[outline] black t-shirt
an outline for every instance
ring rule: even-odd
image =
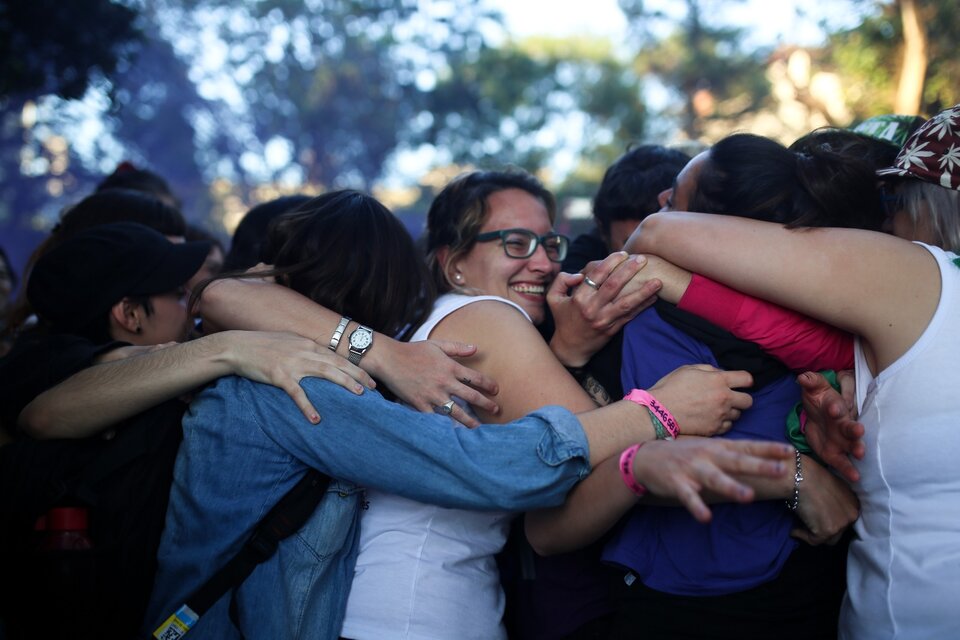
[[[126,344],[119,341],[99,345],[74,335],[46,335],[39,331],[20,337],[11,353],[0,361],[0,399],[4,424],[14,434],[14,441],[0,448],[0,566],[5,566],[5,580],[0,582],[0,618],[7,620],[10,637],[134,638],[141,622],[156,570],[156,553],[165,516],[175,457],[182,435],[180,423],[186,404],[172,399],[111,426],[112,437],[95,436],[81,439],[35,440],[15,430],[17,415],[39,394],[92,364],[99,355]],[[43,534],[33,533],[33,522],[50,508],[61,506],[81,507],[88,515],[88,532],[94,549],[63,575],[63,558],[39,552]],[[74,563],[82,559],[78,556],[66,560]]]
[[[63,334],[48,334],[37,328],[23,334],[17,339],[9,353],[0,360],[0,423],[11,435],[15,435],[17,418],[24,407],[39,395],[74,374],[93,365],[97,357],[116,348],[129,345],[124,342],[112,341],[100,345],[81,337]]]

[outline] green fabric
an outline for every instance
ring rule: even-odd
[[[803,412],[803,406],[802,402],[798,402],[789,413],[786,420],[786,431],[788,440],[796,449],[805,454],[814,454],[807,441],[806,437],[801,430],[801,424],[800,417]],[[834,370],[822,370],[821,373],[835,390],[840,391],[839,384]]]
[[[648,407],[647,407],[652,423],[654,427],[657,440],[661,440],[672,439],[662,422],[658,418],[654,412]]]
[[[919,116],[912,116],[888,114],[870,118],[862,122],[853,128],[853,132],[889,143],[897,147],[902,147],[911,133],[924,123],[925,119]]]

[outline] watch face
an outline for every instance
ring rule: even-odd
[[[359,350],[363,350],[367,348],[372,344],[373,338],[373,333],[367,330],[357,329],[350,336],[349,343],[352,348]]]

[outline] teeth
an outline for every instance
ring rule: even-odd
[[[536,285],[519,284],[515,285],[512,285],[512,289],[520,293],[524,293],[541,295],[545,293],[546,286],[541,285]]]

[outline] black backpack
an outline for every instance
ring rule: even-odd
[[[173,399],[120,424],[111,438],[39,441],[23,437],[0,448],[0,566],[4,567],[0,590],[0,619],[4,620],[7,640],[26,638],[132,638],[140,627],[156,571],[156,554],[165,518],[174,462],[182,435],[180,423],[185,405]],[[34,531],[35,523],[52,508],[67,506],[86,512],[91,549],[71,551],[44,550],[44,531]]]
[[[24,438],[0,447],[0,601],[0,635],[6,640],[47,639],[127,639],[136,637],[144,617],[157,568],[156,556],[164,524],[175,460],[182,437],[180,422],[185,405],[173,399],[129,420],[117,428],[112,438],[40,441]],[[225,594],[243,582],[256,566],[273,555],[280,541],[301,528],[325,494],[330,477],[311,469],[261,520],[241,550],[183,603],[187,615],[172,621],[161,637],[178,638],[189,629],[179,621],[199,617]],[[54,507],[73,507],[87,513],[90,549],[50,551],[43,543],[44,533],[33,530],[38,519]]]

